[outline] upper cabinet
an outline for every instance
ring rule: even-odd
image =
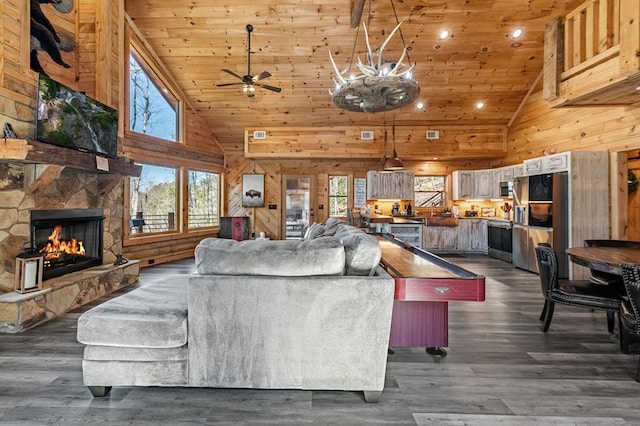
[[[536,158],[528,159],[523,161],[523,168],[525,176],[529,176],[541,174],[543,173],[542,160],[541,156]]]
[[[376,199],[391,199],[414,200],[414,176],[413,172],[404,171],[392,172],[385,172],[369,171],[367,174],[367,199],[373,200]]]
[[[475,190],[473,198],[486,199],[494,198],[493,184],[494,182],[492,169],[488,169],[486,170],[477,170],[474,172],[475,180]],[[496,189],[498,188],[498,184],[496,184]]]
[[[452,174],[452,199],[455,200],[474,198],[475,196],[474,185],[475,187],[475,172],[468,170],[462,170],[460,171],[454,171]]]
[[[568,171],[571,152],[564,152],[562,153],[542,157],[542,173],[550,173]]]
[[[640,8],[637,0],[591,0],[585,2],[563,19],[558,17],[546,23],[544,39],[543,97],[554,107],[580,105],[630,105],[640,100],[640,92],[636,89],[640,84],[640,39]]]

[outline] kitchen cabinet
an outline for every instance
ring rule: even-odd
[[[513,180],[514,178],[514,172],[515,166],[507,166],[499,169],[501,173],[500,183],[501,182],[508,182]]]
[[[420,222],[415,224],[390,224],[388,232],[392,234],[397,238],[418,248],[422,248],[422,230],[423,226]]]
[[[422,248],[428,251],[456,251],[458,228],[457,226],[430,226],[428,225],[423,227],[423,235]]]
[[[502,168],[497,168],[499,169],[492,169],[492,176],[493,174],[492,182],[492,186],[491,197],[489,198],[494,199],[501,198],[500,191],[500,184],[503,180],[503,172]]]
[[[528,159],[523,161],[524,172],[524,176],[529,176],[541,174],[543,173],[542,164],[542,157]]]
[[[488,221],[485,219],[461,219],[458,226],[457,245],[457,250],[462,251],[487,253],[488,249]]]
[[[477,170],[474,172],[475,182],[475,190],[473,198],[484,199],[488,199],[493,198],[494,191],[492,190],[493,186],[493,172],[490,168],[486,170]]]
[[[414,200],[414,176],[413,172],[404,171],[396,172],[385,172],[369,171],[367,174],[367,199],[371,200],[380,199],[391,199]]]
[[[474,176],[475,172],[468,170],[462,170],[460,171],[454,171],[452,174],[452,200],[460,200],[474,198],[475,195],[474,190],[475,181],[474,183]]]
[[[569,167],[570,157],[571,152],[565,152],[561,153],[542,157],[542,173],[552,173],[559,172],[568,171]]]
[[[520,164],[512,166],[513,170],[513,178],[521,177],[524,176],[524,169],[523,164]]]

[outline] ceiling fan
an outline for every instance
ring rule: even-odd
[[[221,70],[241,80],[240,82],[216,84],[216,86],[221,87],[235,85],[242,85],[242,91],[249,97],[255,96],[255,87],[261,87],[276,92],[281,92],[281,88],[261,83],[258,82],[271,76],[271,75],[268,71],[264,71],[255,76],[251,75],[250,66],[250,61],[251,47],[250,40],[253,27],[250,23],[246,27],[248,35],[247,50],[247,75],[242,76],[228,69],[223,69]]]

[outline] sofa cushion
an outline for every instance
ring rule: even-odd
[[[333,236],[337,232],[338,228],[339,225],[344,223],[339,219],[334,217],[329,217],[326,221],[324,226],[325,228],[323,234],[325,236]]]
[[[341,241],[337,238],[327,237],[307,241],[299,240],[256,240],[238,241],[213,238],[208,238],[201,241],[195,249],[195,256],[197,272],[204,275],[245,275],[280,276],[343,275],[345,260],[345,252]]]
[[[335,237],[340,239],[344,245],[345,253],[345,275],[374,275],[381,258],[381,251],[380,246],[375,236],[365,233],[361,230],[352,226],[345,224],[340,224],[336,232]]]
[[[181,347],[187,343],[187,296],[186,279],[177,279],[173,281],[161,282],[139,288],[110,300],[95,307],[82,314],[78,320],[77,339],[81,344],[96,345],[143,348],[170,348]]]
[[[304,237],[305,240],[312,240],[320,236],[322,236],[325,230],[325,226],[319,223],[315,222],[307,229],[307,231]]]

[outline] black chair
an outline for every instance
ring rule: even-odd
[[[640,265],[634,265],[622,264],[623,283],[627,293],[628,297],[622,300],[619,314],[619,320],[621,347],[629,346],[629,338],[633,337],[640,340]],[[635,380],[640,382],[640,361],[639,361]]]
[[[554,249],[547,244],[541,244],[535,247],[539,270],[542,292],[545,298],[545,303],[539,320],[543,322],[542,331],[547,332],[553,316],[555,303],[563,304],[597,310],[604,310],[607,314],[607,323],[609,332],[613,332],[615,324],[615,313],[620,310],[621,302],[621,294],[613,288],[593,283],[587,280],[558,280],[558,260]]]
[[[592,269],[590,269],[591,273],[590,281],[594,283],[599,284],[615,286],[619,292],[623,292],[622,276]],[[587,239],[589,240],[584,240],[584,247],[627,247],[640,249],[640,241],[614,240]]]

